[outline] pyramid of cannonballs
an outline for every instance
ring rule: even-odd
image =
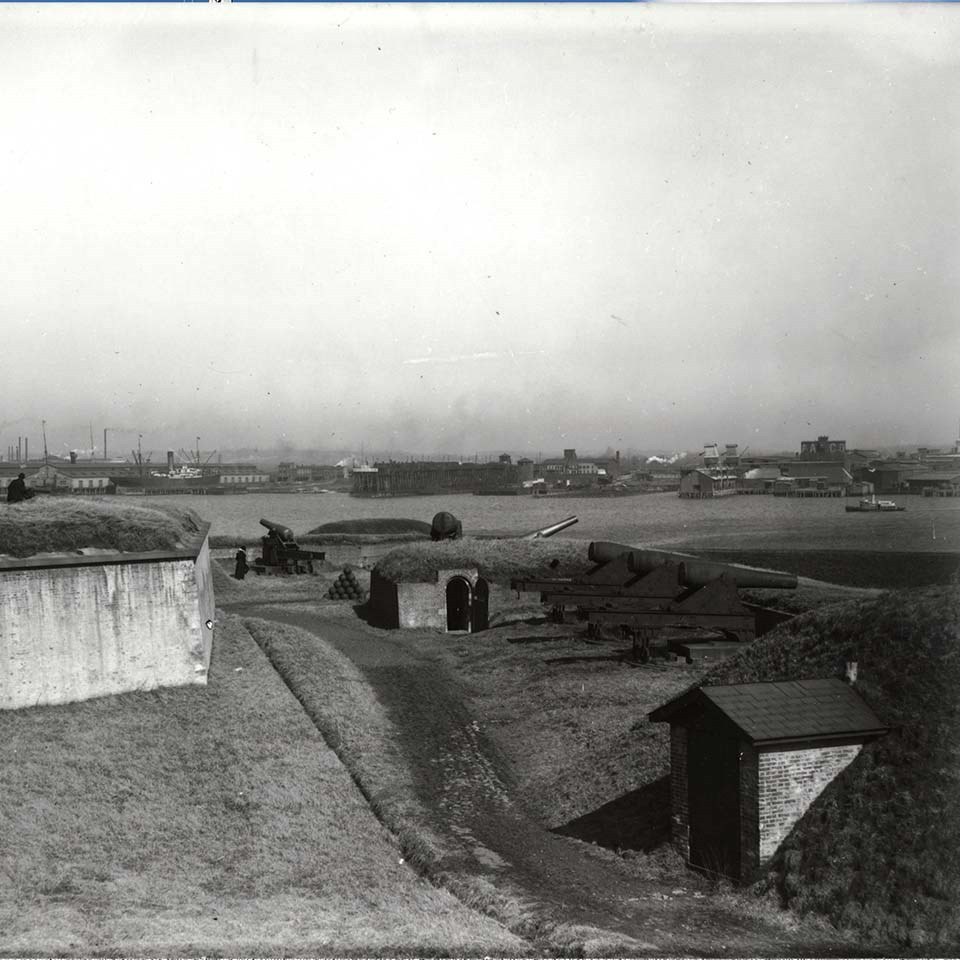
[[[365,599],[365,593],[359,584],[352,568],[347,565],[331,586],[328,592],[329,599],[342,599],[361,600]]]

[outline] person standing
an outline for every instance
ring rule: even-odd
[[[243,580],[249,568],[248,567],[246,552],[245,548],[241,546],[238,550],[235,556],[235,572],[234,577],[239,580]]]

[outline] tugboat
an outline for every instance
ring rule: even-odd
[[[877,500],[875,494],[873,497],[861,499],[856,507],[848,505],[844,508],[848,513],[871,512],[902,512],[907,509],[902,506],[898,506],[893,500]]]

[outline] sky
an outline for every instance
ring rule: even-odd
[[[906,442],[953,443],[960,426],[960,9],[953,5],[811,6],[475,5],[93,6],[16,4],[0,8],[0,315],[2,319],[0,453],[25,434],[36,451],[43,419],[52,451],[100,445],[107,426],[125,453],[142,433],[144,448],[275,446],[438,453],[699,449],[707,440],[778,451],[825,433],[859,447]]]

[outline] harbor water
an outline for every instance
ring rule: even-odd
[[[960,552],[960,498],[905,496],[896,498],[905,512],[846,513],[845,506],[856,501],[839,498],[796,499],[767,496],[734,496],[709,500],[681,500],[674,492],[610,498],[501,497],[456,495],[368,499],[337,493],[249,495],[176,498],[211,523],[211,535],[250,542],[265,534],[258,519],[265,518],[285,524],[299,537],[324,523],[361,518],[408,518],[429,522],[438,511],[449,511],[462,521],[465,535],[522,535],[575,514],[580,522],[557,535],[585,540],[612,540],[629,544],[692,550],[842,550],[906,552]],[[139,502],[169,504],[170,497],[145,497]]]

